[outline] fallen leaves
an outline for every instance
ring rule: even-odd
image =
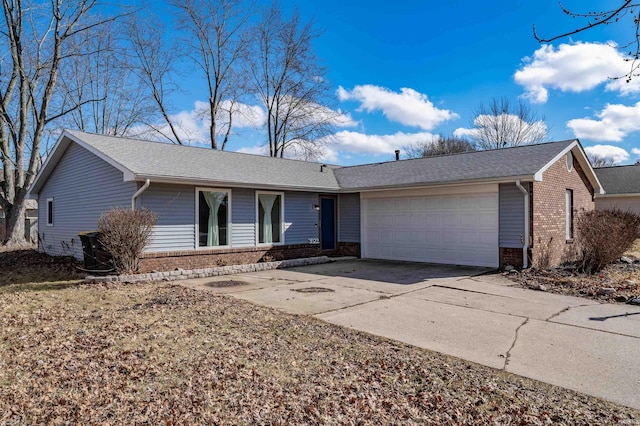
[[[0,424],[65,423],[131,424],[136,423],[171,424],[371,424],[394,423],[462,424],[492,423],[507,424],[600,424],[640,418],[639,412],[577,393],[421,349],[324,323],[312,318],[289,315],[222,296],[168,284],[129,284],[82,285],[46,292],[19,292],[0,294]]]

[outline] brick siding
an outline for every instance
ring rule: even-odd
[[[516,267],[522,267],[522,258],[523,248],[507,248],[501,247],[499,250],[500,263],[500,267],[503,267],[509,265]]]
[[[198,250],[150,253],[143,254],[140,269],[141,273],[172,270],[177,268],[186,269],[194,269],[214,267],[219,266],[236,265],[320,256],[358,255],[360,251],[360,243],[338,243],[338,249],[329,251],[320,249],[318,244],[302,244],[275,246],[231,248],[204,250]]]
[[[573,169],[568,171],[566,165],[566,156],[560,159],[544,172],[542,182],[533,182],[532,199],[532,266],[537,267],[556,266],[566,260],[566,256],[571,247],[571,243],[566,241],[565,221],[566,217],[566,189],[573,189],[573,200],[574,216],[582,210],[590,210],[594,208],[593,194],[594,190],[576,159],[573,160]]]

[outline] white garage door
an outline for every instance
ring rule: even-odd
[[[399,260],[493,267],[498,267],[498,193],[482,193],[480,194],[421,196],[363,199],[363,257],[379,259]]]

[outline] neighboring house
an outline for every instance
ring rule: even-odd
[[[37,211],[38,207],[37,200],[27,199],[26,202],[26,217],[31,218],[37,218],[38,214]],[[0,168],[0,187],[4,182],[4,171]],[[0,219],[5,219],[5,213],[0,205]]]
[[[37,219],[38,215],[38,204],[36,200],[28,199],[24,201],[26,205],[25,220],[25,239],[29,242],[33,244],[37,243],[38,229]],[[4,235],[4,230],[6,219],[6,213],[0,205],[0,235]],[[0,186],[4,185],[4,171],[0,169]]]
[[[52,254],[70,254],[83,257],[78,232],[95,229],[99,215],[113,207],[147,208],[156,213],[159,219],[143,258],[143,270],[199,267],[328,254],[353,254],[368,258],[496,267],[502,264],[522,265],[525,248],[534,262],[559,263],[572,238],[574,210],[594,208],[593,195],[603,192],[578,140],[348,167],[328,166],[316,163],[97,135],[65,130],[41,169],[31,191],[40,201],[40,249]]]
[[[627,210],[640,214],[640,164],[619,166],[596,168],[595,172],[598,178],[606,192],[605,194],[597,194],[595,200],[596,208],[600,210],[616,208]]]

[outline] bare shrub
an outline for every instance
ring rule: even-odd
[[[581,212],[575,219],[576,240],[577,246],[575,252],[577,256],[576,261],[578,271],[591,274],[598,272],[607,265],[616,261],[631,247],[640,234],[640,216],[631,212],[617,209],[600,211],[594,210]]]
[[[103,213],[99,218],[98,227],[100,232],[99,241],[112,256],[115,269],[119,273],[132,273],[138,270],[142,253],[149,240],[153,228],[157,221],[156,214],[146,209],[134,211],[116,208]]]

